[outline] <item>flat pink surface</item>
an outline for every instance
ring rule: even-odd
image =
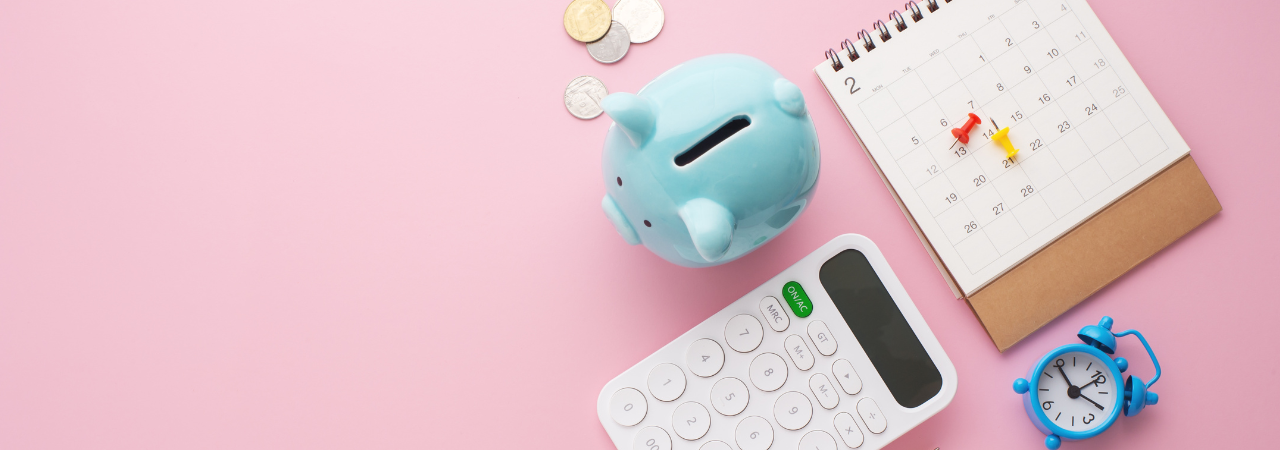
[[[879,245],[959,369],[960,391],[946,410],[891,445],[890,449],[1042,449],[1010,386],[1044,351],[1073,340],[1076,329],[1105,315],[1147,334],[1162,359],[1161,402],[1096,438],[1064,448],[1265,448],[1275,444],[1272,405],[1280,397],[1276,284],[1280,258],[1280,157],[1275,145],[1280,95],[1280,2],[1094,1],[1095,10],[1187,141],[1225,211],[1004,355],[997,352],[963,302],[956,301],[811,70],[828,49],[901,5],[901,0],[827,1],[665,0],[666,26],[653,42],[635,46],[619,64],[599,65],[560,26],[565,0],[488,2],[330,1],[69,2],[49,0],[0,4],[0,449],[611,448],[594,410],[603,383],[838,234],[863,233]],[[786,234],[754,254],[718,268],[695,270],[677,267],[621,240],[601,212],[600,147],[610,119],[577,120],[563,110],[562,89],[575,75],[595,74],[614,91],[635,91],[664,70],[686,59],[724,51],[763,58],[803,89],[819,132],[824,160],[814,205]],[[1135,341],[1125,341],[1121,352],[1146,379],[1153,372]]]

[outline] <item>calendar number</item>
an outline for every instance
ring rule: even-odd
[[[971,109],[975,108],[974,107],[974,102],[973,100],[969,100],[968,102],[970,106]]]
[[[844,84],[848,85],[850,88],[850,93],[851,95],[855,93],[861,89],[860,87],[856,87],[856,80],[852,77],[847,77]]]
[[[1002,214],[1005,210],[1003,203],[998,203],[997,205],[992,208],[994,215],[998,215]]]
[[[913,145],[918,145],[920,142],[918,138],[913,136],[911,139]]]
[[[1082,31],[1082,32],[1076,34],[1075,37],[1079,40],[1077,41],[1082,41],[1086,38],[1086,34]]]
[[[1004,87],[1002,83],[997,83],[996,86],[998,91],[1003,91],[1004,89]]]
[[[964,146],[960,146],[954,151],[953,152],[957,158],[963,157],[963,156],[967,154],[967,150]]]
[[[1029,145],[1030,149],[1033,151],[1038,150],[1038,149],[1043,147],[1043,142],[1039,139],[1034,139]]]
[[[758,432],[753,432],[749,434],[749,438],[751,439],[755,439],[758,438],[759,434]]]
[[[930,165],[926,170],[926,172],[930,175],[934,175],[940,172],[938,168],[937,165]]]
[[[948,203],[949,204],[954,203],[958,201],[958,195],[954,193],[951,193],[945,197],[945,199]]]
[[[1066,83],[1069,87],[1072,86],[1076,85],[1077,81],[1076,80],[1076,75],[1075,77],[1074,75],[1067,78]]]
[[[1014,162],[1011,158],[1007,158],[1007,159],[1002,160],[1002,164],[1005,169],[1011,168],[1014,164]]]
[[[1096,69],[1100,69],[1104,67],[1106,67],[1106,63],[1104,59],[1099,59],[1092,64],[1094,64]]]
[[[1121,86],[1112,90],[1112,91],[1116,98],[1123,96],[1126,92],[1125,87]]]
[[[1070,130],[1071,126],[1071,124],[1067,121],[1065,121],[1057,125],[1060,132],[1060,133],[1064,133],[1069,130]]]
[[[1060,54],[1059,50],[1055,48],[1047,52],[1047,56],[1051,58],[1055,58],[1059,56]]]
[[[654,450],[658,450],[662,447],[656,444],[656,439],[650,439],[645,442],[645,444],[649,449]]]
[[[1044,104],[1048,104],[1051,100],[1050,94],[1046,93],[1036,99],[1039,100],[1042,105]]]
[[[970,233],[978,229],[978,225],[973,220],[969,223],[964,225],[964,228],[966,233]]]
[[[974,178],[973,181],[975,187],[979,187],[983,185],[987,180],[987,178],[983,175],[978,175],[980,176]]]
[[[1023,115],[1020,110],[1015,112],[1015,113],[1011,115],[1011,119],[1015,121],[1016,122],[1023,119]]]
[[[1011,38],[1005,38],[1006,44],[1009,47],[1013,46],[1013,42]]]
[[[1033,192],[1034,194],[1034,188],[1030,185],[1028,185],[1024,187],[1019,190],[1024,198],[1030,196]]]
[[[1028,66],[1023,67],[1024,72],[1025,72],[1028,74],[1032,73],[1032,69]]]
[[[944,127],[948,125],[948,123],[945,118],[941,119],[940,120],[940,125]]]
[[[985,57],[982,55],[978,55],[979,59],[984,62],[985,62]]]
[[[1084,108],[1087,115],[1092,115],[1098,111],[1098,108],[1096,104],[1092,104]]]
[[[1032,21],[1031,24],[1033,27],[1033,29],[1039,29],[1040,27],[1040,25],[1038,21]]]

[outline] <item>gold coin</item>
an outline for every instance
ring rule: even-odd
[[[612,22],[612,14],[607,4],[602,0],[573,0],[567,8],[564,15],[564,26],[567,33],[574,39],[581,42],[593,42],[603,37],[608,31]]]

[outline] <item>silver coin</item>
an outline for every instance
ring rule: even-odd
[[[603,63],[613,63],[623,58],[630,46],[630,38],[629,33],[625,26],[616,21],[612,21],[610,28],[603,38],[594,42],[588,43],[586,46],[589,53],[596,61]]]
[[[571,81],[566,88],[564,96],[565,106],[572,115],[581,119],[592,119],[603,113],[600,103],[608,94],[607,89],[599,79],[591,76],[580,76]]]
[[[651,40],[658,35],[664,24],[665,14],[658,0],[618,0],[613,9],[613,19],[623,24],[630,35],[630,43],[643,43]]]

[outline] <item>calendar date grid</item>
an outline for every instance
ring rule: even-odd
[[[1127,93],[1097,47],[1085,33],[1073,10],[1042,23],[1034,12],[1025,7],[1021,12],[1030,14],[1036,29],[1015,43],[1013,31],[1005,19],[1027,2],[1019,2],[1018,6],[991,18],[988,22],[940,52],[934,54],[920,66],[939,61],[944,62],[958,79],[942,87],[927,87],[930,98],[908,109],[893,94],[892,87],[911,74],[897,78],[881,92],[893,102],[899,111],[905,111],[902,116],[877,130],[881,131],[897,122],[903,122],[911,134],[913,147],[893,155],[895,162],[904,173],[909,169],[902,164],[904,159],[915,154],[916,158],[925,159],[927,176],[920,182],[912,181],[913,187],[919,189],[923,184],[936,181],[944,186],[946,204],[937,209],[930,208],[931,215],[940,226],[944,224],[941,216],[948,215],[952,226],[963,225],[963,235],[951,230],[945,233],[957,249],[973,238],[985,241],[987,247],[994,246],[986,228],[1004,218],[1000,228],[1016,236],[993,249],[997,255],[1004,255],[1046,227],[1049,223],[1039,223],[1029,228],[1016,214],[1007,214],[1031,199],[1038,197],[1044,186],[1062,183],[1063,178],[1070,178],[1052,148],[1049,152],[1053,161],[1044,164],[1057,166],[1060,173],[1048,180],[1042,180],[1038,189],[1018,167],[1037,157],[1046,146],[1063,140],[1095,117],[1100,116]],[[944,116],[940,123],[941,128],[934,130],[923,140],[915,136],[922,136],[912,118],[917,112],[931,107],[935,111],[942,110],[936,98],[952,89],[961,91],[968,100],[970,110],[984,119],[983,127],[979,129],[985,142],[974,147],[956,144],[946,151],[954,153],[955,159],[946,164],[938,164],[938,156],[926,150],[940,141],[950,142],[949,124]],[[993,172],[989,166],[971,164],[969,169],[973,184],[972,188],[960,189],[950,171],[966,161],[977,159],[975,152],[1001,152],[988,139],[998,128],[990,122],[993,117],[989,114],[999,109],[997,102],[1013,103],[1014,113],[1002,120],[1018,134],[1030,135],[1019,156],[999,159],[1000,167]],[[1116,79],[1116,89],[1111,92],[1115,97],[1103,107],[1099,107],[1091,85],[1077,91],[1078,86],[1104,76]],[[976,48],[981,63],[965,71],[957,66],[952,49],[965,44]],[[1087,97],[1083,118],[1070,118],[1059,99],[1076,91],[1085,93],[1074,95]],[[1025,62],[1023,75],[1006,83],[1008,75],[995,72],[993,66],[1000,57]],[[996,52],[988,52],[976,43],[977,36],[990,26],[998,36],[1005,36],[1006,47]],[[1069,46],[1061,45],[1050,30],[1068,18],[1074,22],[1079,32],[1069,36],[1078,39]],[[995,80],[998,92],[982,101],[970,85],[985,68],[987,81]],[[1068,73],[1064,81],[1068,86],[1048,93],[1045,69],[1058,63],[1057,71]],[[1048,62],[1026,54],[1030,50],[1021,44],[1037,39],[1049,42]],[[1045,92],[1030,101],[1042,103],[1029,108],[1024,104],[1029,98],[1019,98],[1012,94],[1025,86],[1035,87],[1038,82]],[[1035,128],[1034,122],[1047,119],[1064,119],[1057,126],[1058,133],[1043,137]],[[1060,211],[1049,210],[1043,199],[1037,199],[1040,213],[1047,213],[1053,219],[1061,218],[1084,205],[1084,198],[1070,208]],[[1070,60],[1077,54],[1097,57],[1092,73],[1082,76],[1078,67],[1079,62]],[[1000,179],[1012,173],[1018,173],[1022,178],[1011,181],[1020,185],[1016,190],[996,190],[993,185],[1000,183]],[[996,255],[976,263],[966,260],[966,264],[974,274],[996,260]],[[1077,147],[1083,148],[1091,163],[1102,149],[1093,149],[1080,140]],[[981,200],[988,208],[972,209],[971,200]],[[1117,136],[1115,141],[1120,142],[1136,131],[1132,129]],[[1143,124],[1150,123],[1145,113],[1138,109]],[[958,213],[951,213],[958,203],[966,206]],[[1080,195],[1078,186],[1070,185],[1059,189],[1070,188]],[[1006,197],[1011,194],[1022,196],[1011,202]],[[990,208],[989,216],[981,220],[977,217],[987,212]],[[1111,178],[1105,178],[1107,185],[1115,184]],[[879,135],[886,148],[885,135]],[[1015,55],[1008,50],[1018,50]]]

